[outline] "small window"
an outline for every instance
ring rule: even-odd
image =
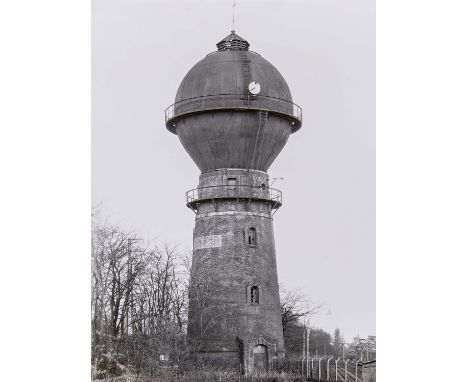
[[[248,244],[252,246],[256,246],[257,244],[256,229],[254,228],[250,228],[248,234]]]
[[[237,178],[227,178],[227,181],[228,189],[235,189],[237,185]]]
[[[257,286],[252,286],[251,291],[251,302],[254,303],[259,303],[259,291]]]
[[[228,197],[235,197],[237,192],[237,178],[227,178],[227,185]]]

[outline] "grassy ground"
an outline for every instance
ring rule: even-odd
[[[216,376],[206,376],[202,377],[198,376],[170,377],[156,377],[150,378],[148,377],[127,375],[113,378],[94,380],[94,382],[293,382],[306,381],[302,378],[297,376],[273,375],[263,375],[247,377],[241,376],[224,376],[220,375]]]

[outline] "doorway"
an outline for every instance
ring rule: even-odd
[[[254,371],[255,373],[264,372],[268,370],[267,357],[267,347],[263,345],[256,345],[253,350],[254,360]]]

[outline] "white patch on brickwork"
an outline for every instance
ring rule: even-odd
[[[263,217],[272,219],[271,215],[266,213],[257,212],[243,211],[224,211],[222,212],[215,212],[201,213],[196,216],[196,219],[212,216],[216,216],[235,215],[245,215]]]
[[[206,236],[201,236],[194,238],[194,250],[198,249],[209,248],[214,248],[221,247],[222,245],[222,235],[210,235]]]

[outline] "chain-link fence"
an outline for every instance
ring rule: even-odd
[[[355,382],[371,382],[363,372],[363,362],[349,359],[337,359],[333,357],[307,357],[294,360],[287,360],[284,368],[293,373],[298,374],[304,377],[308,380],[317,381],[332,381]]]

